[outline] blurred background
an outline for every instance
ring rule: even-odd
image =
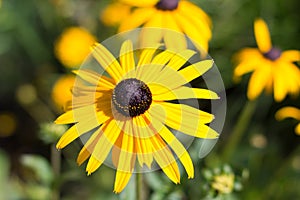
[[[113,1],[105,0],[0,0],[0,200],[11,199],[32,199],[36,200],[57,199],[134,199],[132,192],[128,189],[119,195],[113,193],[114,170],[103,166],[90,177],[86,176],[84,166],[78,167],[75,162],[80,146],[74,144],[60,152],[55,149],[55,143],[67,127],[54,125],[53,121],[64,111],[63,102],[71,98],[69,90],[74,81],[71,71],[79,67],[88,53],[86,49],[96,41],[100,42],[117,33],[118,16],[124,17],[129,12],[129,8],[122,7],[119,14],[107,8]],[[253,21],[260,16],[269,24],[273,45],[282,49],[299,49],[300,18],[299,11],[299,0],[238,0],[192,0],[212,18],[213,26],[213,34],[209,51],[219,68],[226,88],[228,111],[224,129],[218,142],[211,153],[204,159],[198,159],[197,145],[192,146],[189,150],[195,165],[195,178],[187,181],[184,175],[181,185],[176,186],[159,173],[145,174],[147,199],[285,199],[300,199],[300,136],[293,131],[298,122],[293,119],[278,121],[274,117],[277,110],[285,106],[300,107],[299,97],[287,98],[279,103],[275,102],[272,96],[264,94],[259,97],[254,108],[248,107],[248,111],[243,110],[247,102],[246,93],[249,76],[244,77],[240,83],[234,82],[232,77],[234,66],[232,56],[243,47],[256,47],[253,31]],[[236,124],[245,112],[248,112],[248,119],[244,115],[242,126],[243,135],[230,157],[224,155]],[[127,188],[132,188],[131,182]]]

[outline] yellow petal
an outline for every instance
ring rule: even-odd
[[[123,135],[125,134],[120,134],[118,138],[115,143],[115,144],[112,149],[112,162],[116,169],[118,166],[119,158],[121,150]]]
[[[300,71],[298,67],[291,63],[282,60],[282,59],[278,59],[280,60],[277,60],[276,65],[274,70],[275,70],[282,74],[282,78],[284,79],[286,91],[291,94],[296,95],[294,96],[298,95],[298,94],[300,90]]]
[[[94,150],[95,147],[99,139],[102,134],[102,132],[100,132],[100,126],[92,135],[84,145],[79,154],[78,153],[77,161],[78,165],[81,165],[84,161],[88,159],[88,158]]]
[[[113,89],[115,85],[115,84],[114,80],[104,76],[102,76],[99,74],[91,70],[84,69],[78,70],[71,71],[80,77],[84,80],[87,81],[92,84],[96,86],[98,86],[102,89]]]
[[[238,62],[242,62],[243,61],[251,59],[249,58],[256,59],[260,59],[264,56],[263,55],[257,48],[244,48],[241,50],[233,56],[233,59]]]
[[[262,54],[260,53],[258,49],[250,48],[246,48],[234,55],[234,60],[239,64],[235,67],[234,72],[234,76],[241,76],[252,71],[261,66]]]
[[[162,124],[157,120],[152,118],[153,122],[152,124],[164,141],[171,147],[175,154],[176,154],[183,165],[188,175],[188,178],[193,178],[194,176],[194,169],[192,161],[188,153],[185,148],[180,142],[171,132],[171,131]]]
[[[148,22],[146,22],[143,29],[141,29],[140,36],[140,43],[142,48],[150,46],[158,43],[162,40],[163,36],[163,34],[162,30],[163,30],[162,24],[163,18],[163,14],[160,12],[162,11],[156,11],[156,12]]]
[[[164,42],[165,42],[167,48],[172,50],[174,51],[178,51],[183,50],[187,48],[187,44],[186,39],[180,28],[176,22],[174,18],[171,13],[172,12],[165,12],[164,18],[163,25],[165,28],[163,31],[164,38]]]
[[[134,168],[135,160],[136,156],[134,153],[134,139],[132,136],[125,132],[126,133],[123,133],[121,150],[118,162],[116,177],[115,181],[114,190],[117,193],[121,192],[124,189],[128,182],[130,178]]]
[[[149,47],[143,48],[143,50],[140,56],[139,61],[137,66],[139,67],[145,65],[149,65],[151,62],[153,56],[156,51],[161,45],[162,44],[153,44],[152,46],[154,47]]]
[[[114,186],[114,192],[118,194],[118,193],[123,192],[121,191],[125,188],[129,181],[132,175],[132,172],[125,172],[117,170],[116,175]]]
[[[135,157],[134,150],[134,139],[132,135],[128,135],[128,133],[121,133],[123,134],[122,141],[122,145],[118,163],[117,170],[119,171],[128,172],[132,172],[134,167],[134,165],[132,165],[132,162],[128,162],[134,157]]]
[[[242,62],[238,65],[236,67],[234,71],[234,76],[237,76],[238,77],[253,71],[258,67],[259,67],[260,62],[259,64],[259,62],[255,62],[258,60],[246,60],[248,61],[244,60],[246,61]]]
[[[138,8],[134,10],[133,13],[124,19],[120,25],[118,32],[121,32],[129,30],[136,28],[140,26],[146,22],[151,19],[151,17],[155,14],[156,10],[155,8]]]
[[[274,88],[274,99],[278,102],[282,101],[285,97],[287,95],[288,89],[287,87],[285,78],[281,70],[273,70],[273,74]],[[266,79],[266,77],[261,77],[261,79]],[[281,66],[277,66],[275,67],[279,67]]]
[[[166,86],[171,90],[179,87],[187,83],[200,76],[210,69],[213,65],[213,60],[204,60],[191,65],[179,71],[175,71],[175,70],[167,66],[165,67],[157,77],[155,81],[147,83],[148,86],[153,94],[159,94],[167,91],[165,90],[160,90],[164,87],[161,86]]]
[[[272,78],[271,66],[267,63],[262,63],[263,66],[259,68],[257,68],[257,70],[252,73],[254,74],[252,74],[248,84],[248,88],[247,95],[250,100],[253,100],[259,96],[267,84],[270,78],[271,80]]]
[[[206,89],[197,88],[193,88],[182,86],[180,87],[167,92],[161,94],[153,95],[152,98],[155,101],[165,101],[179,99],[189,99],[193,98],[202,99],[219,99],[219,96],[214,92],[210,90]],[[168,90],[168,88],[165,89]]]
[[[176,71],[180,69],[193,55],[195,55],[196,52],[189,49],[187,49],[182,51],[181,51],[174,56],[173,57],[167,65],[171,68],[175,70]]]
[[[212,68],[214,62],[212,61],[214,60],[204,60],[191,65],[179,71],[179,74],[185,78],[186,82],[184,83],[180,83],[180,85],[182,85],[189,82],[198,77],[202,75],[207,72],[210,68]]]
[[[58,142],[56,146],[59,149],[63,148],[70,143],[80,136],[105,122],[110,119],[110,116],[108,116],[101,111],[96,112],[96,111],[91,108],[87,107],[85,107],[86,111],[88,111],[89,112],[86,112],[87,115],[81,116],[79,112],[73,115],[74,119],[74,121],[77,121],[77,116],[80,121],[76,124],[71,127],[67,132],[65,132]],[[72,111],[69,113],[68,111],[66,115],[71,115],[69,114],[73,112]]]
[[[85,106],[87,107],[82,107],[68,111],[63,114],[56,119],[55,122],[57,124],[68,124],[78,122],[79,119],[75,118],[75,113],[80,113],[79,117],[80,116],[82,116],[84,118],[91,115],[91,113],[95,112],[95,108],[96,108],[94,104],[93,105]]]
[[[190,38],[197,49],[202,53],[203,53],[207,52],[208,48],[208,43],[209,39],[204,37],[202,37],[202,30],[199,30],[194,24],[179,13],[177,12],[176,12],[172,15],[175,17],[176,21],[181,28],[184,33]]]
[[[194,16],[194,17],[202,20],[210,26],[212,25],[211,19],[210,18],[201,8],[194,4],[188,1],[180,1],[179,3],[180,9],[190,11],[191,15]]]
[[[180,175],[179,171],[178,166],[174,157],[172,153],[168,147],[162,139],[157,135],[156,136],[151,138],[152,146],[154,152],[153,154],[154,158],[163,171],[168,177],[168,178],[176,184],[180,183]]]
[[[255,37],[258,47],[259,48],[261,52],[266,53],[272,48],[271,40],[269,30],[267,25],[264,20],[260,19],[256,19],[254,23],[254,29]]]
[[[133,51],[132,42],[130,40],[126,40],[122,45],[121,47],[120,54],[120,60],[121,66],[122,66],[125,73],[127,73],[135,69],[135,64]]]
[[[284,60],[290,62],[299,62],[300,60],[300,51],[296,50],[288,50],[283,52],[282,51],[281,58]]]
[[[282,108],[276,112],[275,116],[277,120],[282,120],[286,118],[292,118],[296,119],[300,121],[300,109],[293,107],[288,107],[290,106]]]
[[[91,129],[105,122],[113,116],[107,112],[110,111],[110,106],[108,107],[103,107],[103,109],[96,111],[95,105],[90,105],[92,106],[87,106],[68,111],[60,116],[55,122],[55,123],[60,124],[66,124],[78,122],[80,122],[76,124],[81,127],[81,126],[85,126],[87,130],[88,129]],[[80,131],[80,129],[77,130]]]
[[[298,135],[300,135],[300,122],[295,128],[295,133]]]
[[[131,0],[118,0],[121,2],[125,4],[126,4],[137,7],[148,7],[153,6],[157,4],[159,0],[145,0],[141,1]]]
[[[157,119],[164,124],[165,124],[173,129],[195,137],[211,139],[217,138],[219,135],[218,133],[204,124],[204,123],[208,123],[212,121],[214,117],[213,115],[199,110],[195,108],[182,104],[176,104],[164,102],[159,102],[158,104],[154,104],[150,107],[149,112],[152,117]]]
[[[210,28],[211,23],[209,17],[199,8],[197,13],[191,13],[191,8],[193,7],[192,3],[189,2],[181,3],[183,1],[180,1],[180,5],[178,7],[178,11],[177,11],[185,20],[191,22],[200,32],[201,30],[201,37],[206,38],[207,40],[207,41],[211,39],[212,36]]]
[[[117,60],[115,58],[102,44],[98,43],[94,45],[93,49],[92,54],[94,57],[105,71],[117,82],[121,79],[124,74],[124,72]]]
[[[108,155],[112,147],[121,133],[121,129],[123,126],[124,122],[119,122],[117,123],[113,118],[112,120],[101,126],[102,135],[101,136],[92,153],[87,165],[86,170],[88,174],[89,175],[99,168],[104,161]]]
[[[134,137],[136,140],[136,147],[137,155],[140,166],[143,166],[144,162],[148,167],[150,170],[151,166],[151,165],[153,161],[153,151],[151,142],[150,138],[153,137],[154,133],[153,132],[148,126],[143,118],[139,116],[140,117],[137,117],[133,118],[133,126],[132,124]]]
[[[157,79],[157,75],[169,60],[174,56],[175,52],[167,50],[165,50],[154,57],[151,63],[151,65],[145,65],[137,69],[137,78],[147,83],[156,79]]]

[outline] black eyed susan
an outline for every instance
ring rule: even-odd
[[[176,159],[178,158],[184,167],[190,179],[194,177],[194,170],[192,161],[185,147],[170,130],[177,130],[189,136],[212,139],[218,137],[218,133],[206,125],[214,119],[213,115],[186,104],[181,104],[180,101],[184,99],[219,99],[218,95],[211,90],[199,88],[193,88],[189,86],[189,82],[199,77],[211,68],[213,64],[212,60],[200,61],[183,67],[196,52],[187,49],[176,53],[167,49],[163,51],[159,50],[159,45],[142,49],[139,53],[139,61],[135,63],[135,56],[131,40],[126,40],[121,47],[118,60],[101,44],[96,44],[92,52],[94,58],[104,70],[104,75],[97,73],[96,70],[82,69],[75,72],[83,81],[73,87],[73,102],[68,111],[55,121],[59,124],[74,124],[60,139],[56,147],[61,149],[85,133],[92,133],[84,145],[78,156],[77,163],[81,164],[88,159],[86,170],[89,175],[102,165],[110,156],[113,164],[117,171],[115,181],[114,190],[117,194],[122,191],[128,182],[134,170],[136,164],[150,169],[154,166],[155,162],[174,183],[180,183],[180,175]]]
[[[96,38],[90,33],[85,29],[81,27],[70,27],[66,29],[65,29],[61,35],[59,37],[55,44],[55,52],[56,56],[65,67],[71,68],[75,68],[79,67],[90,52],[90,47],[96,42]]]
[[[282,120],[286,118],[292,118],[296,119],[299,123],[296,125],[295,129],[295,133],[298,135],[300,135],[300,109],[293,107],[290,106],[282,108],[281,109],[277,111],[275,116],[277,120]]]
[[[125,31],[142,26],[145,27],[152,27],[159,28],[159,31],[154,31],[148,28],[141,32],[141,41],[142,45],[158,43],[162,38],[168,49],[177,49],[181,50],[187,48],[187,42],[184,35],[175,38],[174,34],[170,31],[164,31],[167,29],[186,34],[194,43],[197,49],[208,51],[208,43],[211,38],[211,21],[208,15],[200,8],[188,1],[184,0],[149,0],[145,1],[125,0],[120,0],[120,2],[136,7],[130,16],[129,16],[122,21],[119,28],[119,32]]]
[[[254,24],[254,31],[258,49],[254,48],[246,48],[237,53],[236,58],[238,64],[234,71],[234,76],[239,77],[245,74],[254,71],[249,81],[247,97],[252,100],[260,95],[264,88],[268,91],[274,91],[274,97],[276,101],[282,101],[288,93],[295,95],[299,94],[300,86],[300,70],[293,62],[300,61],[300,51],[296,50],[290,50],[284,51],[272,46],[269,31],[266,23],[261,19],[257,19]]]

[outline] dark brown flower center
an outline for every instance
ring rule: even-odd
[[[269,59],[273,61],[274,61],[280,57],[282,52],[280,49],[274,47],[272,48],[271,49],[271,50],[263,54],[265,58]]]
[[[117,84],[113,92],[112,101],[113,105],[115,106],[116,110],[125,116],[129,117],[134,117],[138,116],[142,114],[149,109],[150,106],[152,102],[152,95],[150,90],[148,86],[143,82],[134,78],[129,78],[131,79],[126,79]]]
[[[177,8],[178,6],[179,0],[161,0],[156,4],[156,8],[160,10],[173,10]]]

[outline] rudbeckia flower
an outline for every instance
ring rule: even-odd
[[[186,34],[194,43],[197,49],[208,51],[208,43],[211,38],[211,21],[208,15],[200,8],[188,1],[184,0],[148,0],[144,1],[128,0],[120,0],[120,2],[136,7],[130,16],[129,16],[122,21],[119,28],[119,32],[125,31],[142,26],[145,27],[154,27],[159,29],[157,30],[152,30],[148,28],[141,32],[141,46],[156,43],[158,43],[162,38],[168,49],[169,48],[180,50],[187,48],[187,42],[184,36],[175,38],[174,34],[170,31],[166,31],[166,29]]]
[[[234,71],[234,75],[236,78],[253,71],[253,73],[249,81],[247,95],[250,100],[257,98],[260,95],[264,88],[269,92],[274,91],[274,97],[276,101],[282,101],[288,93],[295,95],[299,93],[300,87],[300,70],[293,62],[300,61],[300,51],[296,50],[290,50],[284,51],[272,46],[269,31],[266,23],[261,19],[257,19],[254,24],[254,31],[258,49],[254,48],[246,48],[237,53],[236,57],[235,57],[238,64]]]
[[[295,133],[298,135],[300,135],[300,109],[293,107],[285,107],[283,108],[282,108],[276,112],[275,116],[277,120],[282,120],[286,118],[292,118],[296,119],[299,123],[298,124],[295,128]]]
[[[75,68],[79,67],[87,56],[89,55],[90,51],[90,47],[96,42],[96,38],[90,33],[85,29],[80,27],[70,27],[66,29],[65,29],[61,35],[59,37],[55,43],[55,52],[56,56],[65,67],[71,68]]]
[[[186,149],[171,131],[176,130],[190,136],[201,138],[217,138],[219,134],[207,125],[214,119],[213,115],[186,104],[180,104],[181,99],[219,99],[218,95],[213,91],[206,89],[189,87],[189,82],[199,77],[211,68],[213,64],[212,60],[200,61],[183,67],[196,52],[191,50],[186,50],[176,53],[167,49],[163,51],[158,50],[159,46],[143,49],[136,64],[131,40],[126,40],[121,47],[118,60],[101,44],[95,44],[92,54],[95,59],[105,71],[102,75],[92,69],[81,69],[74,72],[89,85],[75,84],[73,91],[73,102],[68,111],[56,120],[57,124],[74,124],[60,139],[57,144],[58,149],[63,148],[77,138],[88,132],[93,132],[84,145],[78,156],[77,163],[81,164],[89,158],[86,169],[89,175],[99,168],[111,153],[112,164],[117,169],[114,188],[115,193],[121,192],[128,182],[137,163],[142,167],[153,168],[154,160],[167,176],[176,184],[180,183],[180,175],[176,159],[180,160],[190,179],[195,175],[192,161]]]

